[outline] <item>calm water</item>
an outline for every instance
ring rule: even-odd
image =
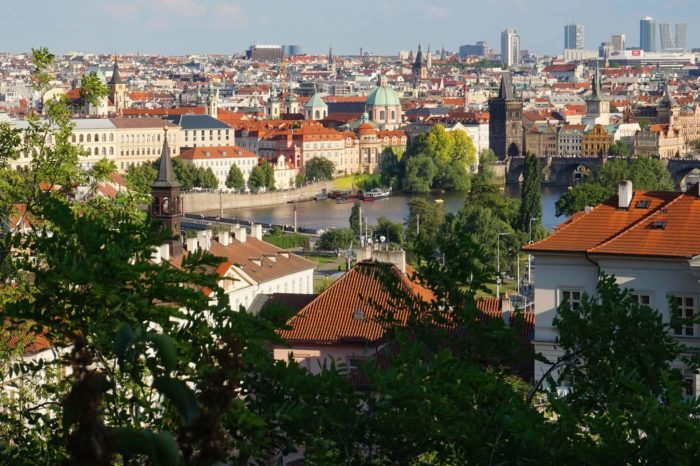
[[[300,227],[316,228],[339,227],[347,227],[349,217],[353,202],[349,201],[339,205],[333,199],[327,199],[322,201],[297,203],[297,220]],[[294,215],[294,204],[284,204],[267,207],[245,208],[224,211],[226,217],[234,217],[262,223],[285,224],[293,225]],[[408,201],[411,196],[403,195],[394,195],[389,198],[363,203],[362,216],[368,218],[370,225],[376,223],[377,217],[384,216],[396,221],[403,222],[408,215]],[[566,188],[542,188],[543,224],[549,231],[565,219],[555,217],[555,203]],[[443,199],[446,212],[456,212],[463,204],[466,193],[447,193],[439,195],[425,195],[432,199]],[[504,196],[520,198],[520,186],[508,186],[504,192]]]

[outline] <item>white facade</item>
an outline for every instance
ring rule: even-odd
[[[520,38],[516,30],[511,28],[508,28],[501,33],[501,62],[507,67],[516,66],[520,61]]]

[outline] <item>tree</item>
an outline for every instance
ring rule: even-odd
[[[612,145],[611,145],[608,151],[608,155],[615,156],[620,156],[625,157],[629,155],[629,150],[626,144],[622,140],[618,140]]]
[[[226,187],[230,189],[241,190],[245,188],[245,181],[244,176],[238,165],[232,164],[228,173],[226,181]]]
[[[536,219],[538,224],[541,220],[542,214],[540,175],[538,158],[534,155],[528,155],[525,160],[523,176],[524,178],[521,190],[521,202],[519,212],[519,220],[516,226],[518,230],[526,232],[530,230],[531,220]]]
[[[263,178],[264,184],[263,186],[271,190],[275,190],[275,179],[274,168],[269,161],[265,161],[260,165],[261,173]]]
[[[432,254],[437,247],[437,242],[436,238],[441,224],[443,223],[445,216],[443,205],[440,203],[432,203],[422,197],[412,197],[409,201],[409,214],[404,223],[405,227],[405,238],[409,251],[426,255]]]
[[[357,200],[353,205],[349,219],[350,227],[355,234],[358,235],[362,234],[361,227],[362,220],[361,217],[361,208],[362,204]]]
[[[253,167],[249,176],[248,183],[249,187],[258,189],[266,187],[266,175],[264,171],[260,165]]]
[[[305,179],[303,173],[297,173],[295,177],[295,186],[297,189],[302,187],[304,184]]]
[[[697,356],[673,339],[671,325],[664,323],[659,312],[639,303],[629,290],[622,290],[613,276],[600,275],[595,296],[584,296],[580,306],[574,307],[565,302],[559,306],[553,324],[559,332],[559,343],[563,351],[561,372],[553,378],[549,395],[551,406],[566,436],[573,438],[581,434],[580,440],[566,446],[568,453],[582,463],[617,464],[691,464],[697,460],[700,449],[700,437],[689,433],[698,431],[699,427],[695,418],[699,408],[698,401],[686,402],[683,398],[684,375],[671,365],[680,360],[692,371],[697,369]],[[690,434],[680,443],[672,436],[664,435],[669,429]],[[557,385],[573,388],[563,399],[554,395]]]
[[[332,161],[324,157],[314,157],[305,162],[304,167],[305,176],[307,181],[317,181],[332,180],[335,172],[335,166]]]
[[[182,189],[186,191],[190,190],[198,184],[198,171],[196,166],[190,163],[184,163],[178,157],[172,160],[173,169],[175,176],[180,184]]]
[[[342,250],[348,249],[350,247],[354,240],[355,235],[352,229],[348,228],[334,228],[323,233],[316,244],[316,249],[322,251],[332,251],[339,255]]]
[[[197,177],[196,186],[207,189],[217,189],[219,182],[211,167],[200,167],[197,171]]]
[[[97,73],[93,71],[81,77],[80,90],[80,97],[87,103],[94,106],[99,106],[102,99],[106,97],[109,93],[109,90],[106,84],[102,82]]]
[[[455,142],[451,132],[447,132],[443,125],[435,124],[425,137],[424,144],[424,153],[433,159],[433,161],[448,162],[453,159]]]
[[[460,161],[467,167],[474,165],[477,161],[476,152],[476,148],[470,136],[464,131],[456,130],[450,132],[453,140],[453,147],[451,157],[452,161]]]
[[[408,158],[406,164],[405,177],[403,181],[403,189],[408,192],[413,193],[425,193],[429,192],[437,172],[435,164],[431,158],[425,155],[420,155]]]
[[[145,163],[140,165],[132,164],[127,169],[126,176],[125,176],[128,188],[143,195],[150,195],[151,189],[151,185],[155,180],[157,176],[157,171],[153,163]]]
[[[557,216],[565,215],[570,216],[588,206],[592,207],[598,205],[612,195],[613,191],[600,184],[592,182],[582,182],[571,188],[558,199],[555,205],[555,212]]]
[[[404,228],[402,224],[391,220],[381,215],[377,220],[377,226],[372,229],[377,234],[385,236],[387,243],[392,243],[398,246],[402,246],[404,242]]]
[[[449,191],[468,191],[470,187],[470,176],[467,172],[467,165],[461,160],[452,160],[446,163],[440,162],[436,162],[436,175],[433,181],[433,187],[443,189]]]

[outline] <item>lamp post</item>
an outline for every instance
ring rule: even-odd
[[[500,298],[500,286],[501,282],[500,263],[500,237],[503,236],[509,235],[510,233],[503,232],[499,232],[497,238],[497,278],[496,283],[497,287],[496,292],[497,290],[497,298]]]
[[[538,218],[530,218],[529,221],[529,240],[528,244],[532,243],[532,225],[533,221],[537,221],[540,219]],[[528,285],[531,285],[531,254],[528,253]]]

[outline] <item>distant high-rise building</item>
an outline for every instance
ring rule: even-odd
[[[508,28],[501,33],[501,62],[507,67],[516,66],[520,61],[520,38],[516,30],[512,28]]]
[[[564,49],[584,49],[584,25],[572,23],[565,25],[565,42]]]
[[[486,41],[479,41],[474,44],[469,44],[463,45],[459,47],[459,52],[460,58],[464,58],[470,56],[477,56],[482,57],[486,55],[488,50],[488,46]]]
[[[656,21],[651,17],[646,16],[640,20],[640,49],[646,52],[656,52]]]
[[[609,42],[602,42],[599,47],[598,50],[598,54],[599,58],[605,58],[610,56],[610,53],[613,49],[613,45]]]
[[[246,55],[249,58],[256,61],[282,61],[284,56],[284,49],[281,45],[263,44],[255,44],[250,47]]]
[[[681,23],[676,23],[675,28],[675,48],[681,51],[685,51],[687,47],[687,23],[683,22],[679,22]]]
[[[616,34],[611,36],[611,41],[612,49],[614,50],[621,51],[625,50],[626,42],[626,38],[625,34]]]
[[[674,40],[671,33],[671,24],[667,23],[660,23],[659,26],[661,52],[669,51],[675,49],[675,45]]]
[[[287,56],[301,55],[303,53],[302,51],[302,47],[299,45],[284,45],[283,48],[284,54]]]

